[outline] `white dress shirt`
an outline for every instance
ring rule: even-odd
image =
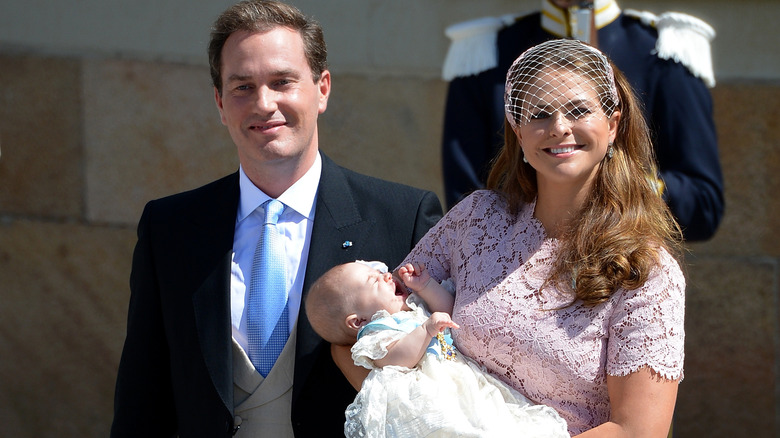
[[[302,291],[309,250],[311,234],[315,212],[316,196],[322,168],[322,162],[318,152],[313,165],[303,176],[281,195],[277,199],[286,206],[276,225],[282,231],[288,267],[286,283],[288,295],[289,327],[290,331],[295,326],[301,303]],[[263,210],[261,205],[271,198],[252,183],[240,167],[240,197],[235,228],[231,269],[231,317],[233,337],[244,350],[248,351],[246,322],[247,318],[247,286],[250,279],[254,253],[263,225]]]

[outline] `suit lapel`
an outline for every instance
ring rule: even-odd
[[[239,196],[238,174],[236,173],[209,187],[202,197],[199,206],[209,206],[210,210],[193,212],[193,217],[191,234],[199,243],[198,253],[190,257],[196,265],[192,269],[202,269],[207,275],[192,297],[198,336],[204,360],[212,381],[226,408],[233,413],[232,332],[230,320],[230,275],[233,239]]]
[[[310,285],[326,271],[335,265],[356,260],[356,254],[360,254],[374,223],[373,219],[361,217],[358,207],[359,199],[355,199],[355,195],[341,168],[323,154],[323,168],[318,190],[314,221],[303,289],[304,301]],[[295,382],[293,396],[294,403],[311,369],[318,349],[324,342],[313,330],[305,317],[299,317],[295,369]],[[301,314],[305,311],[302,305]]]
[[[354,261],[354,254],[359,254],[367,241],[366,236],[374,224],[374,220],[370,218],[362,218],[358,208],[358,203],[363,201],[355,198],[355,194],[349,184],[341,168],[323,155],[323,169],[318,191],[314,222],[303,290],[305,295],[310,285],[326,271],[337,264]]]

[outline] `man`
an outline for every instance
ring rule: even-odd
[[[343,435],[344,411],[356,393],[337,367],[329,345],[313,332],[301,303],[310,284],[332,266],[357,259],[376,259],[396,266],[441,215],[441,205],[433,193],[360,175],[338,166],[318,151],[317,117],[326,109],[331,85],[321,28],[292,7],[275,1],[247,0],[231,7],[216,20],[208,52],[218,111],[236,146],[240,163],[239,171],[198,189],[148,203],[140,220],[132,270],[127,333],[116,385],[113,437],[196,437],[245,436],[298,437]],[[278,277],[255,277],[253,256],[264,224],[263,215],[275,198],[283,204],[274,235],[283,242],[286,274],[282,274],[287,300],[277,329],[283,332],[282,351],[270,359],[270,372],[254,361],[268,348],[253,342],[254,288],[274,282]],[[343,365],[349,350],[334,350],[336,360]]]
[[[652,130],[660,172],[655,182],[682,227],[687,241],[706,240],[714,235],[724,213],[723,184],[712,111],[712,101],[707,85],[714,85],[711,66],[709,40],[715,36],[712,28],[695,18],[683,14],[667,13],[657,17],[652,14],[621,10],[614,0],[597,0],[585,3],[569,0],[541,0],[542,11],[522,16],[490,17],[452,26],[447,32],[453,40],[444,68],[444,78],[450,80],[445,115],[442,150],[446,202],[449,208],[471,191],[484,186],[492,160],[501,146],[504,117],[503,88],[509,66],[526,49],[549,39],[570,37],[584,40],[598,47],[625,73],[644,105],[646,117]]]

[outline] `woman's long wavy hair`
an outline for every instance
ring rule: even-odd
[[[560,236],[559,252],[546,284],[552,283],[562,291],[573,291],[575,296],[572,303],[578,299],[587,305],[595,305],[605,301],[618,289],[636,289],[645,283],[652,269],[658,265],[660,247],[679,258],[681,254],[681,231],[668,207],[656,190],[654,183],[657,172],[650,134],[637,99],[624,75],[612,64],[619,101],[617,109],[620,115],[612,158],[604,157],[587,199]],[[521,146],[509,122],[505,120],[505,144],[492,165],[486,187],[503,195],[507,200],[511,212],[515,214],[523,203],[533,202],[538,192],[536,170],[524,161]]]

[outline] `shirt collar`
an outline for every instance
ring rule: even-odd
[[[576,32],[576,20],[573,14],[566,10],[556,6],[549,0],[542,0],[542,28],[548,32],[560,37],[572,37]],[[594,0],[593,5],[595,16],[595,24],[597,29],[601,29],[615,20],[620,15],[621,11],[615,0]]]
[[[281,195],[277,199],[296,212],[307,219],[312,220],[314,216],[316,196],[322,168],[322,160],[318,152],[310,169],[297,181]],[[239,172],[240,196],[239,209],[237,213],[237,222],[242,221],[264,203],[271,198],[254,185],[246,174],[244,170],[240,165]],[[286,207],[284,214],[288,211]]]

